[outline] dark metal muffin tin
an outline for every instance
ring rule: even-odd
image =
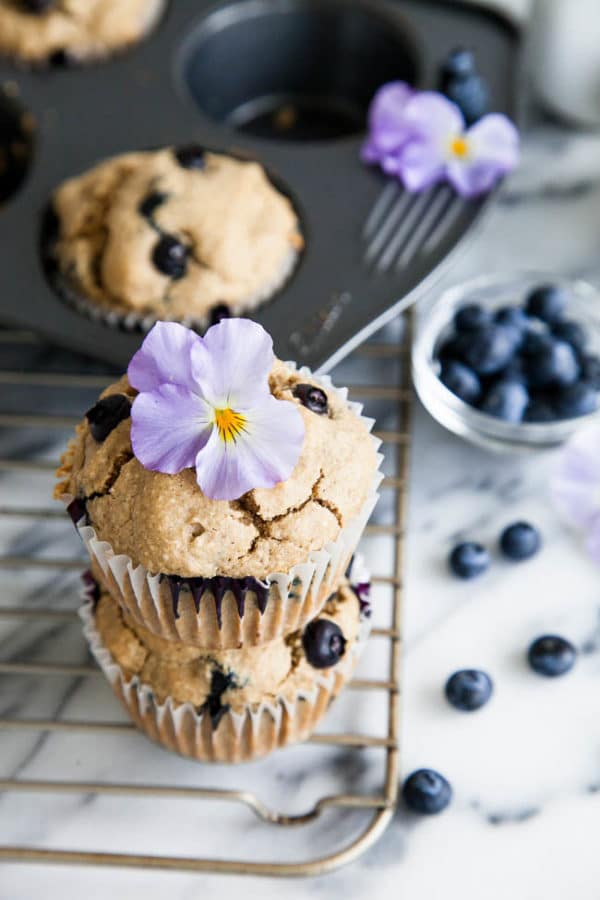
[[[17,89],[23,106],[37,121],[37,137],[30,173],[21,188],[0,211],[0,320],[36,329],[55,342],[125,366],[143,337],[140,333],[128,333],[91,320],[67,305],[50,287],[42,267],[39,244],[42,215],[54,187],[104,158],[127,151],[194,142],[256,158],[287,188],[298,210],[307,244],[299,265],[284,289],[254,315],[273,335],[277,354],[325,370],[413,299],[477,219],[488,200],[462,203],[432,249],[415,254],[408,265],[388,268],[369,264],[363,229],[386,184],[385,178],[359,161],[367,103],[378,85],[394,78],[406,79],[421,87],[435,87],[439,64],[454,46],[474,47],[480,70],[490,85],[493,109],[515,116],[518,45],[518,32],[508,20],[476,6],[414,0],[238,0],[215,4],[198,0],[173,0],[153,35],[127,53],[87,66],[24,71],[5,61],[0,66],[0,80]],[[415,209],[412,232],[426,209]]]

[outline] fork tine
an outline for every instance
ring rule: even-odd
[[[371,237],[384,217],[395,198],[400,191],[400,187],[399,183],[395,181],[390,181],[381,192],[373,206],[363,228],[363,237],[365,240]]]
[[[400,269],[407,265],[422,248],[423,242],[427,239],[439,220],[443,219],[446,207],[452,201],[452,193],[448,187],[443,186],[434,193],[430,206],[425,211],[421,220],[408,240],[396,264],[396,269]]]
[[[442,215],[425,241],[422,248],[423,252],[428,252],[434,249],[438,245],[445,234],[465,207],[464,201],[457,194],[453,194],[451,201],[446,207]]]
[[[403,221],[382,255],[377,264],[377,270],[383,272],[387,271],[408,238],[410,238],[411,229],[429,203],[431,198],[431,192],[427,191],[419,195],[412,195],[413,201],[409,209],[406,210],[406,215]]]
[[[412,200],[414,195],[403,191],[393,205],[368,246],[365,255],[365,261],[367,264],[373,261],[384,246],[388,238],[406,211]]]

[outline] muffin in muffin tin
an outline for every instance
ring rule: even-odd
[[[166,0],[0,0],[0,53],[26,64],[50,64],[79,63],[108,56],[138,42],[154,27],[166,6]]]
[[[61,293],[83,312],[117,326],[147,328],[157,320],[181,321],[203,328],[222,317],[250,311],[272,297],[292,273],[303,245],[297,216],[289,199],[274,186],[260,164],[190,146],[126,154],[107,160],[56,188],[52,198],[50,224],[43,241],[53,280]]]
[[[101,591],[90,579],[86,600],[80,612],[91,651],[135,723],[146,735],[167,748],[202,761],[239,762],[266,755],[273,750],[308,738],[330,703],[350,677],[367,635],[370,611],[364,598],[369,586],[363,583],[358,592],[345,580],[328,599],[320,616],[305,627],[260,647],[210,652],[178,642],[165,641],[138,624],[107,592]]]

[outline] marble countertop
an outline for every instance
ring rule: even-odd
[[[493,456],[448,435],[419,407],[415,413],[407,542],[403,672],[402,773],[427,764],[444,772],[454,787],[454,802],[444,814],[424,820],[399,810],[377,846],[355,863],[329,876],[301,881],[8,864],[0,869],[0,900],[127,897],[131,900],[182,900],[240,895],[248,898],[303,897],[460,898],[464,900],[542,900],[597,900],[600,868],[597,840],[600,804],[600,571],[558,518],[549,500],[548,481],[554,455],[531,458]],[[523,267],[575,274],[600,283],[600,138],[544,126],[533,129],[525,141],[523,164],[443,280],[444,285],[485,272]],[[222,786],[249,784],[268,802],[297,813],[336,784],[372,789],[382,762],[371,750],[360,756],[336,749],[323,763],[322,749],[308,746],[276,755],[268,766],[205,769],[166,754],[138,736],[101,737],[0,733],[0,777],[114,779]],[[0,794],[0,843],[148,851],[159,846],[164,853],[265,855],[264,827],[246,810],[185,800],[121,802],[117,797]],[[5,716],[91,716],[104,720],[123,720],[107,686],[97,677],[30,679],[13,676],[2,681],[0,712]],[[545,550],[527,565],[511,566],[496,559],[490,573],[475,583],[457,583],[448,577],[443,561],[456,538],[471,537],[493,544],[502,526],[520,517],[540,524]],[[0,633],[1,659],[85,662],[86,654],[76,621],[6,623]],[[75,608],[75,575],[39,571],[28,577],[14,572],[2,582],[1,604]],[[80,549],[62,519],[41,524],[3,518],[0,525],[1,552],[75,555]],[[361,830],[355,813],[332,813],[307,830],[269,828],[267,850],[280,859],[313,853],[330,840]],[[566,634],[584,651],[571,675],[552,683],[531,674],[523,661],[529,640],[548,630]],[[450,709],[441,695],[446,676],[457,667],[484,667],[495,678],[495,694],[488,707],[469,717]],[[49,505],[50,475],[0,474],[1,505]],[[10,431],[0,434],[0,456],[55,458],[63,437]],[[352,704],[332,709],[331,717],[381,731],[382,711],[368,695],[355,694]],[[339,383],[381,380],[382,370],[358,357],[343,362],[335,374]],[[59,403],[41,392],[27,396],[45,410],[76,413],[91,395],[77,392]],[[372,536],[362,546],[373,569],[380,569],[390,554],[388,538]],[[19,410],[24,397],[3,391],[2,410]],[[373,647],[362,664],[371,676],[379,661]],[[391,514],[385,497],[377,515],[382,522]],[[44,364],[64,369],[65,355],[55,362],[44,354]],[[394,340],[393,326],[382,339]]]

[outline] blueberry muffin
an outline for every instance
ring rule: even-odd
[[[53,195],[54,235],[51,255],[63,292],[87,312],[103,313],[108,321],[129,325],[166,319],[207,325],[225,315],[236,315],[254,308],[271,297],[290,275],[302,246],[298,220],[290,201],[274,187],[260,164],[202,150],[198,145],[149,152],[131,153],[110,159],[61,185]]]
[[[136,394],[125,377],[108,388],[78,427],[59,468],[56,496],[69,503],[69,510],[90,553],[95,574],[136,621],[168,640],[182,641],[203,648],[225,649],[259,644],[301,627],[317,614],[342,577],[374,505],[379,482],[377,440],[370,434],[371,422],[329,381],[275,360],[267,386],[274,398],[295,404],[304,421],[304,440],[290,478],[271,488],[257,488],[232,501],[208,499],[200,489],[191,467],[171,476],[144,468],[132,452],[130,409]]]
[[[0,0],[0,53],[29,64],[75,62],[104,57],[138,42],[156,23],[165,6],[165,0]]]
[[[86,636],[97,660],[110,681],[115,692],[141,730],[167,748],[202,761],[239,762],[265,755],[273,750],[308,738],[330,703],[350,677],[368,630],[368,608],[346,581],[329,598],[320,616],[301,629],[261,647],[209,652],[177,642],[165,641],[141,626],[107,593],[96,591],[94,599],[89,599],[81,611]]]

